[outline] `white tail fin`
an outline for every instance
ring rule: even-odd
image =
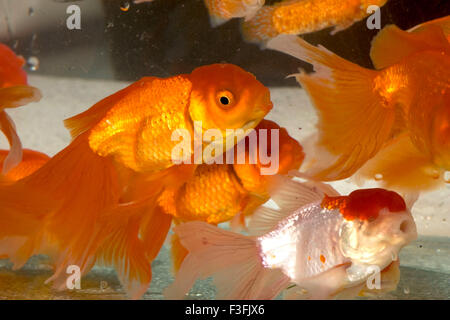
[[[173,284],[164,291],[165,297],[169,299],[182,299],[198,278],[202,279],[212,276],[217,287],[217,299],[273,299],[289,284],[289,280],[280,270],[268,269],[262,265],[257,246],[256,239],[228,231],[197,221],[181,224],[174,229],[182,244],[189,252],[182,265]]]

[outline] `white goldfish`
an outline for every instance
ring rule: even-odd
[[[261,207],[248,227],[258,235],[246,236],[221,229],[202,222],[191,222],[179,225],[174,229],[182,244],[189,252],[180,269],[174,282],[165,292],[167,298],[182,298],[198,278],[213,277],[218,290],[217,299],[273,299],[282,291],[295,285],[294,290],[289,290],[287,298],[297,298],[324,299],[335,298],[339,293],[352,291],[356,294],[365,287],[367,279],[376,271],[388,270],[386,274],[392,273],[389,268],[394,265],[401,248],[417,237],[416,227],[413,218],[402,197],[394,192],[383,189],[359,189],[346,196],[341,196],[333,189],[323,184],[302,183],[287,179],[273,199],[280,207],[280,211]]]

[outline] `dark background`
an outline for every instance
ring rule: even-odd
[[[197,66],[219,62],[234,63],[251,72],[267,86],[297,85],[293,79],[284,79],[285,76],[294,72],[301,66],[308,70],[309,66],[283,54],[269,50],[261,50],[257,45],[245,43],[240,36],[240,19],[234,19],[219,27],[213,29],[209,23],[209,16],[202,0],[155,0],[151,3],[131,4],[129,10],[124,12],[121,8],[125,2],[120,0],[86,0],[73,2],[61,0],[53,0],[52,6],[57,1],[62,10],[58,25],[51,25],[20,36],[11,36],[1,41],[15,47],[16,51],[26,57],[33,55],[39,57],[41,63],[37,73],[72,77],[103,78],[132,81],[148,75],[163,77],[181,73],[189,73]],[[365,67],[372,67],[369,57],[370,42],[378,30],[370,30],[365,26],[367,21],[363,20],[331,37],[329,29],[304,35],[305,39],[315,44],[319,43],[341,56]],[[403,29],[407,29],[423,22],[450,14],[450,0],[390,0],[381,10],[382,26],[393,23]],[[72,3],[79,5],[84,13],[94,1],[101,1],[102,10],[98,16],[82,20],[83,30],[69,31],[65,26],[66,13],[65,8]],[[42,0],[42,9],[35,14],[45,14],[45,3],[51,0]]]

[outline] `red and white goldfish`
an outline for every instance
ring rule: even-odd
[[[72,142],[33,173],[15,182],[0,181],[0,256],[8,257],[18,269],[34,254],[48,254],[55,268],[55,273],[46,282],[53,281],[56,288],[64,288],[66,280],[65,269],[71,265],[77,265],[83,275],[97,262],[115,266],[121,283],[132,298],[138,298],[146,291],[151,280],[151,263],[160,250],[171,224],[172,216],[155,209],[158,197],[164,189],[180,186],[192,177],[197,165],[183,164],[175,166],[172,150],[177,143],[170,138],[176,129],[184,129],[195,135],[194,121],[202,121],[202,129],[218,129],[227,140],[229,133],[228,129],[250,129],[255,127],[272,108],[269,91],[251,74],[234,65],[226,64],[216,64],[197,68],[193,72],[164,79],[147,77],[102,100],[83,113],[69,119],[65,123],[72,133]],[[204,148],[212,141],[204,141]]]
[[[359,189],[346,196],[323,194],[322,187],[287,179],[273,199],[279,205],[280,210],[260,208],[250,223],[249,229],[258,231],[256,236],[246,236],[221,229],[202,222],[190,222],[179,225],[174,229],[182,244],[189,252],[182,264],[174,282],[165,292],[166,298],[182,298],[198,278],[213,277],[218,292],[217,299],[272,299],[293,283],[302,290],[302,295],[312,299],[326,299],[333,298],[343,291],[355,287],[360,288],[375,271],[381,272],[391,265],[397,259],[400,249],[416,238],[417,234],[414,220],[402,197],[394,192],[381,189]],[[326,192],[331,193],[329,188]]]
[[[385,27],[372,41],[371,58],[377,70],[366,69],[345,60],[321,47],[316,47],[295,36],[280,36],[268,42],[269,48],[284,52],[312,64],[316,72],[310,75],[303,73],[295,75],[298,81],[308,93],[319,115],[317,143],[314,150],[307,150],[306,174],[316,179],[326,181],[343,179],[352,176],[356,171],[362,177],[381,181],[385,187],[408,193],[415,193],[440,186],[446,181],[445,172],[450,170],[450,45],[448,38],[450,31],[450,16],[418,26],[408,33],[392,25]]]
[[[270,199],[270,194],[276,191],[279,182],[278,175],[285,175],[292,170],[298,170],[304,158],[303,150],[300,144],[294,139],[290,137],[286,129],[280,127],[274,122],[267,120],[262,120],[255,129],[257,145],[246,144],[245,155],[245,163],[238,163],[237,159],[239,150],[237,145],[234,149],[235,160],[233,164],[202,164],[197,167],[193,177],[180,187],[176,189],[166,189],[157,200],[164,212],[173,216],[176,224],[188,221],[203,221],[215,225],[231,220],[233,227],[238,228],[245,225],[245,217],[250,215],[260,206]],[[277,171],[272,175],[262,175],[260,169],[269,164],[262,164],[258,156],[254,164],[250,163],[250,154],[259,155],[261,147],[267,147],[273,161],[277,157]],[[187,253],[174,234],[172,238],[171,248],[175,272]],[[277,148],[272,148],[271,144],[272,138],[272,130],[279,130],[277,142]],[[263,145],[258,134],[260,130],[267,130],[267,146]]]
[[[244,39],[250,42],[262,43],[281,34],[291,34],[298,35],[318,31],[330,27],[335,27],[333,33],[343,30],[349,27],[354,23],[368,16],[372,11],[367,9],[372,6],[382,7],[388,0],[286,0],[270,6],[266,6],[260,9],[253,18],[242,23],[242,31]]]
[[[29,86],[27,82],[27,76],[25,72],[22,68],[25,62],[23,58],[15,55],[13,51],[5,45],[0,43],[0,130],[4,133],[7,138],[11,148],[3,162],[1,172],[2,174],[6,174],[20,162],[22,158],[22,145],[20,139],[17,134],[13,120],[8,115],[3,109],[20,107],[29,103],[39,101],[41,97],[40,91],[36,88]]]

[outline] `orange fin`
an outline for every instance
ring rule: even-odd
[[[95,104],[87,110],[70,118],[64,120],[64,125],[69,131],[71,135],[72,139],[74,139],[81,134],[87,131],[104,118],[108,111],[116,105],[121,103],[121,102],[127,95],[131,91],[136,87],[136,82],[125,88],[103,99]]]
[[[195,221],[178,225],[174,230],[180,238],[181,243],[189,252],[183,262],[174,282],[164,292],[165,297],[169,299],[182,299],[198,278],[202,279],[213,276],[217,291],[216,299],[234,299],[238,300],[249,299],[273,299],[288,285],[289,279],[278,269],[263,268],[255,239],[212,226],[203,222]]]
[[[22,145],[19,137],[17,134],[13,120],[9,117],[3,109],[8,108],[15,108],[31,102],[35,102],[41,100],[41,94],[38,89],[30,86],[23,85],[19,86],[15,86],[0,89],[0,129],[5,135],[10,145],[10,151],[8,155],[4,160],[1,172],[3,174],[7,173],[21,162],[22,158]]]
[[[393,25],[387,26],[381,30],[373,40],[370,55],[376,69],[382,69],[398,63],[403,59],[417,52],[428,50],[435,50],[444,51],[450,54],[450,45],[442,29],[436,24],[427,24],[413,32],[404,31]]]
[[[121,190],[118,183],[114,167],[110,160],[97,156],[89,149],[85,137],[79,137],[35,172],[12,185],[1,186],[0,199],[0,220],[9,221],[6,225],[10,228],[14,220],[22,220],[23,223],[32,224],[33,228],[13,232],[8,230],[7,237],[17,237],[19,233],[25,237],[26,241],[11,258],[17,264],[23,263],[29,256],[40,253],[49,255],[53,260],[55,267],[55,273],[48,281],[55,280],[55,287],[64,288],[66,277],[66,268],[70,265],[78,265],[82,272],[86,272],[93,264],[96,244],[92,242],[97,231],[97,222],[100,214],[103,210],[118,202]],[[0,229],[0,236],[5,231]]]
[[[181,265],[188,253],[187,249],[183,247],[177,234],[173,234],[171,238],[171,251],[173,264],[174,274],[176,274],[180,268]]]
[[[2,167],[1,174],[5,175],[12,169],[18,165],[22,160],[22,145],[19,137],[17,134],[13,120],[8,116],[6,112],[0,110],[0,129],[5,135],[10,145],[10,150],[6,158],[4,159]]]
[[[444,33],[448,40],[449,40],[450,34],[450,15],[448,16],[447,16],[430,21],[424,23],[416,26],[408,30],[410,32],[419,32],[427,28],[432,25],[440,27]]]
[[[23,154],[22,161],[16,166],[9,171],[6,175],[7,178],[16,181],[25,177],[31,174],[44,165],[50,158],[46,155],[42,153],[35,151],[27,149],[23,149]],[[0,167],[2,167],[9,153],[9,150],[0,150]]]
[[[108,265],[114,265],[116,269],[118,276],[128,295],[133,299],[138,299],[146,292],[150,284],[152,278],[151,263],[154,259],[161,248],[170,226],[170,222],[164,227],[164,222],[158,221],[160,216],[158,210],[153,210],[153,206],[144,206],[141,208],[129,208],[132,213],[128,218],[127,214],[120,211],[129,210],[124,208],[111,213],[107,220],[113,221],[103,231],[109,233],[99,254],[100,261]],[[148,241],[148,232],[154,233],[152,241]],[[143,224],[143,219],[150,214],[149,222]]]
[[[36,102],[40,100],[42,96],[40,90],[34,87],[25,85],[20,85],[16,86],[3,88],[0,88],[0,110],[7,108],[14,108],[22,106],[32,102]]]
[[[395,138],[390,142],[373,158],[366,163],[357,174],[366,179],[379,180],[383,187],[404,192],[414,192],[433,189],[444,184],[444,182],[442,170],[433,166],[427,155],[419,151],[412,142],[408,134],[402,134]]]
[[[316,72],[310,75],[302,73],[296,75],[297,80],[308,93],[312,102],[319,114],[318,130],[319,134],[314,152],[305,152],[307,156],[306,162],[310,161],[311,166],[306,172],[315,179],[327,181],[343,179],[349,177],[374,155],[390,137],[395,118],[395,111],[392,105],[384,105],[381,97],[373,88],[373,82],[378,72],[366,69],[345,60],[320,46],[316,47],[297,37],[290,35],[281,35],[268,42],[268,47],[291,55],[312,64]]]

